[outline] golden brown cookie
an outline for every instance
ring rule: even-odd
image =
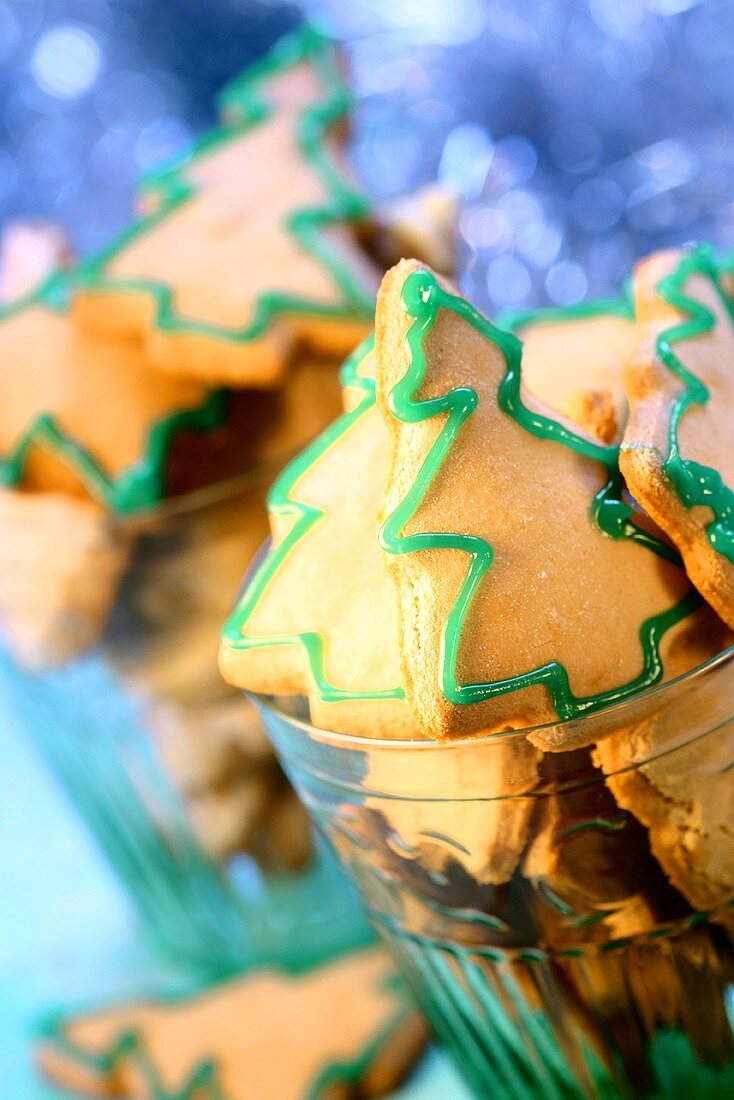
[[[522,341],[522,365],[524,384],[535,397],[583,428],[602,443],[613,444],[620,441],[627,415],[627,406],[623,382],[624,364],[635,342],[636,332],[631,304],[624,298],[614,300],[586,303],[574,307],[513,314],[499,320],[499,326],[514,333]]]
[[[734,322],[719,283],[715,262],[705,247],[692,253],[664,252],[639,263],[634,276],[635,307],[640,337],[625,374],[630,411],[619,462],[632,494],[678,547],[690,579],[723,619],[734,628],[734,436],[731,429],[734,412],[734,383],[730,366],[734,352]]]
[[[607,942],[625,936],[640,936],[653,931],[661,920],[685,915],[687,909],[667,884],[664,875],[650,853],[647,834],[634,817],[624,812],[604,783],[603,775],[591,768],[587,749],[571,757],[546,756],[542,778],[549,792],[535,799],[530,842],[523,859],[522,872],[533,891],[533,911],[544,941],[557,950]]]
[[[521,346],[515,337],[498,329],[415,261],[405,261],[386,276],[378,298],[376,339],[378,404],[392,440],[391,464],[383,501],[381,541],[398,596],[403,679],[408,698],[425,734],[443,739],[508,726],[530,725],[582,715],[633,694],[666,674],[660,658],[660,639],[698,605],[684,573],[671,559],[670,549],[636,526],[632,508],[621,501],[616,448],[603,446],[524,391],[520,375]]]
[[[382,950],[368,949],[345,957],[297,978],[264,971],[224,984],[189,1000],[129,1005],[49,1023],[34,1049],[38,1065],[57,1085],[81,1095],[125,1096],[132,1100],[159,1100],[185,1096],[202,1100],[299,1100],[306,1095],[332,1100],[383,1096],[398,1086],[414,1066],[426,1043],[426,1028],[407,1004]]]
[[[188,427],[206,433],[227,417],[223,393],[210,394],[201,384],[163,376],[149,369],[140,345],[130,341],[118,343],[101,340],[79,331],[68,315],[68,283],[54,277],[31,299],[5,309],[0,315],[0,355],[5,366],[3,400],[0,404],[0,479],[4,485],[34,490],[61,492],[98,501],[111,511],[126,512],[158,502],[165,493],[165,466],[168,449],[178,430]]]
[[[403,256],[416,256],[436,270],[447,275],[453,275],[457,267],[457,227],[461,196],[454,190],[441,184],[433,183],[409,193],[376,205],[367,233],[370,249],[384,269],[399,261]]]
[[[416,727],[403,699],[399,670],[395,597],[378,548],[376,519],[382,478],[387,465],[386,434],[375,408],[372,354],[358,352],[347,365],[345,379],[351,408],[289,466],[274,484],[269,499],[273,544],[251,578],[242,599],[224,630],[219,664],[227,681],[252,691],[278,695],[301,694],[309,698],[313,721],[328,728],[359,734],[391,736],[412,735]]]
[[[472,744],[456,745],[453,752],[444,754],[440,760],[441,774],[447,791],[461,791],[461,799],[440,799],[410,796],[421,789],[424,768],[430,765],[415,760],[411,766],[412,775],[402,783],[406,799],[365,798],[364,810],[384,820],[388,848],[406,860],[429,868],[438,876],[446,876],[450,866],[456,867],[482,885],[499,886],[511,880],[529,840],[534,804],[533,792],[539,782],[542,753],[523,737],[498,735],[491,745],[482,747],[481,766],[477,766],[477,752]],[[369,755],[369,773],[364,785],[370,790],[393,790],[395,783],[395,763],[389,754],[376,752]],[[439,763],[434,756],[430,763],[435,768]],[[435,775],[428,778],[428,790]]]
[[[119,581],[129,561],[132,540],[123,532],[112,528],[104,511],[95,502],[59,493],[23,493],[12,490],[0,490],[0,626],[4,640],[23,667],[40,668],[60,664],[86,648],[102,630],[112,608]]]
[[[221,789],[200,790],[185,797],[185,813],[198,841],[206,853],[216,861],[225,861],[238,852],[246,852],[252,849],[258,829],[265,826],[268,809],[274,795],[268,777],[255,772],[245,779]]]
[[[342,412],[342,389],[339,378],[340,364],[337,359],[300,354],[292,365],[277,392],[271,396],[274,400],[273,409],[257,449],[257,460],[261,463],[282,463],[309,443],[329,425]]]
[[[724,906],[734,895],[734,831],[732,827],[732,806],[734,802],[734,725],[730,721],[714,732],[680,747],[675,747],[672,735],[686,701],[682,699],[675,719],[669,713],[621,730],[598,743],[594,757],[606,776],[606,781],[619,806],[629,811],[647,828],[651,851],[671,882],[695,909],[706,910]],[[692,729],[697,716],[692,714]]]
[[[152,363],[170,372],[219,384],[266,387],[276,385],[296,347],[306,342],[319,352],[342,356],[369,330],[377,273],[358,246],[351,227],[368,212],[365,199],[350,186],[340,169],[340,141],[334,130],[344,119],[350,102],[331,42],[307,27],[282,43],[229,92],[227,117],[233,119],[204,137],[191,155],[147,184],[159,196],[153,212],[143,217],[83,270],[83,285],[76,299],[76,316],[86,330],[114,338],[140,338]]]

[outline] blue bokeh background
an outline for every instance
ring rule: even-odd
[[[615,289],[636,256],[659,247],[705,237],[725,246],[734,242],[734,5],[728,0],[381,0],[312,0],[305,9],[344,39],[359,99],[352,156],[364,183],[376,197],[395,194],[438,176],[461,187],[466,201],[461,221],[466,291],[484,308],[573,302]],[[24,213],[61,220],[83,253],[104,245],[131,215],[135,178],[188,145],[213,120],[215,91],[300,17],[296,5],[254,0],[0,0],[0,219]]]

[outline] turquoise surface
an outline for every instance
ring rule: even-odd
[[[49,1007],[139,995],[150,990],[183,988],[192,981],[191,976],[170,968],[149,956],[138,938],[122,896],[67,801],[27,745],[0,686],[0,986],[0,1095],[17,1100],[68,1100],[68,1094],[53,1088],[33,1071],[28,1038],[34,1018]],[[432,1051],[408,1084],[393,1100],[469,1100],[468,1094],[439,1053]]]

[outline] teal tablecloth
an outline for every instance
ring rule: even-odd
[[[120,892],[67,802],[27,745],[5,699],[0,694],[0,1095],[9,1100],[60,1100],[69,1096],[51,1087],[33,1071],[29,1047],[29,1032],[34,1019],[47,1008],[130,996],[187,982],[186,977],[151,959],[137,939]],[[399,1100],[468,1100],[468,1095],[451,1069],[437,1053],[431,1052],[409,1085],[400,1091]]]

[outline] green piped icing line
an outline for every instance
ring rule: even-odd
[[[478,405],[477,391],[467,386],[457,387],[445,395],[422,400],[416,397],[426,377],[427,363],[423,344],[442,308],[453,311],[500,349],[507,369],[498,389],[498,406],[531,435],[563,445],[586,458],[600,462],[608,473],[608,482],[595,497],[591,509],[592,520],[608,537],[635,541],[663,558],[676,560],[667,545],[635,526],[632,508],[622,501],[617,447],[599,444],[579,435],[557,421],[530,410],[521,399],[521,342],[512,333],[498,329],[463,299],[444,290],[431,273],[418,270],[407,277],[403,290],[403,307],[414,320],[406,336],[411,364],[387,397],[391,413],[404,424],[416,424],[439,415],[447,419],[425,459],[410,490],[385,521],[380,532],[381,544],[388,554],[399,555],[435,549],[457,549],[469,555],[470,567],[444,627],[440,683],[443,696],[453,704],[468,705],[536,685],[545,685],[561,720],[571,719],[622,700],[659,681],[664,671],[659,649],[664,633],[701,605],[701,599],[693,589],[673,607],[641,624],[639,636],[643,657],[643,669],[633,681],[593,696],[579,697],[571,689],[567,669],[556,660],[513,677],[484,683],[459,684],[456,671],[464,624],[475,595],[494,561],[494,552],[490,543],[480,537],[448,532],[425,532],[403,535],[404,529],[420,508],[433,481],[447,457],[461,429]]]
[[[64,1013],[48,1013],[36,1028],[36,1036],[44,1043],[77,1065],[101,1077],[112,1077],[119,1069],[129,1066],[134,1067],[136,1078],[144,1084],[148,1100],[231,1100],[224,1092],[219,1082],[219,1072],[215,1060],[202,1060],[192,1067],[187,1078],[173,1089],[167,1088],[139,1030],[123,1030],[114,1036],[107,1048],[100,1051],[94,1051],[72,1040],[68,1033]]]
[[[359,375],[360,365],[374,346],[374,337],[370,337],[349,358],[342,368],[341,381],[343,386],[357,389],[362,396],[354,408],[341,416],[294,460],[285,469],[271,487],[268,499],[268,510],[271,515],[292,520],[292,525],[284,539],[269,551],[250,581],[240,601],[223,629],[221,642],[231,650],[242,651],[249,649],[300,646],[306,654],[313,683],[319,697],[323,702],[394,700],[404,699],[404,691],[400,685],[377,690],[344,689],[330,682],[325,669],[325,641],[323,635],[315,631],[261,636],[246,633],[248,622],[263,598],[279,569],[315,527],[325,519],[325,512],[296,498],[298,483],[310,470],[375,404],[375,379]]]
[[[323,231],[335,223],[364,220],[371,208],[366,196],[349,185],[323,143],[327,132],[348,114],[352,98],[340,72],[333,43],[314,28],[306,25],[280,42],[264,60],[252,67],[223,93],[222,101],[231,119],[210,131],[196,143],[191,153],[145,179],[142,189],[158,199],[156,211],[139,219],[106,249],[81,266],[79,280],[87,292],[139,292],[149,295],[155,304],[154,326],[161,331],[196,334],[235,344],[247,343],[261,336],[278,316],[285,314],[308,314],[331,318],[372,318],[375,299],[329,243]],[[329,305],[270,289],[258,297],[252,319],[245,327],[233,328],[182,315],[176,308],[175,288],[157,280],[115,277],[107,267],[132,242],[148,233],[199,192],[196,186],[185,178],[187,172],[197,160],[269,119],[273,108],[267,98],[266,83],[301,62],[310,62],[324,86],[323,99],[305,108],[298,122],[297,141],[304,159],[324,183],[329,197],[323,204],[293,209],[283,229],[328,271],[341,295],[341,302]]]
[[[172,1089],[167,1087],[140,1031],[132,1029],[119,1031],[104,1050],[95,1051],[74,1041],[68,1033],[68,1020],[66,1012],[49,1012],[35,1025],[36,1038],[77,1065],[102,1078],[111,1078],[123,1067],[133,1067],[137,1079],[144,1084],[146,1100],[231,1100],[231,1095],[223,1090],[217,1059],[203,1059],[192,1066],[186,1079]],[[358,1087],[381,1052],[413,1010],[407,1000],[403,986],[393,977],[386,977],[384,984],[393,996],[397,1005],[386,1021],[357,1053],[354,1058],[327,1063],[306,1086],[303,1100],[320,1100],[340,1086]],[[180,998],[171,998],[168,1003],[175,1003]]]
[[[497,328],[519,335],[522,330],[535,325],[572,323],[576,321],[582,321],[604,316],[616,317],[631,323],[634,321],[634,305],[632,299],[630,286],[626,285],[619,296],[593,300],[568,306],[551,307],[534,310],[516,310],[503,313],[497,320]]]
[[[656,348],[659,359],[682,384],[683,389],[673,404],[668,431],[668,452],[663,464],[664,471],[685,507],[704,506],[713,511],[713,519],[706,529],[707,538],[713,549],[734,563],[734,491],[726,485],[719,471],[680,455],[679,428],[685,413],[694,405],[705,405],[710,399],[708,388],[694,373],[687,369],[675,351],[675,344],[712,332],[717,322],[715,314],[684,291],[685,284],[693,275],[702,275],[711,280],[733,324],[733,305],[721,287],[715,258],[709,246],[702,246],[682,260],[676,270],[662,279],[657,288],[659,297],[684,316],[684,320],[666,329],[657,337]]]
[[[165,497],[165,463],[173,440],[184,429],[208,434],[225,423],[228,406],[228,391],[219,389],[211,392],[200,406],[176,411],[154,422],[148,430],[142,455],[130,466],[113,477],[107,474],[89,449],[65,431],[52,412],[39,412],[19,438],[10,452],[0,458],[0,487],[11,488],[21,487],[30,453],[37,447],[53,455],[73,470],[90,494],[112,512],[122,515],[134,513],[159,503]],[[41,307],[62,315],[67,311],[71,286],[69,276],[55,273],[38,290],[0,310],[0,324],[27,308]]]

